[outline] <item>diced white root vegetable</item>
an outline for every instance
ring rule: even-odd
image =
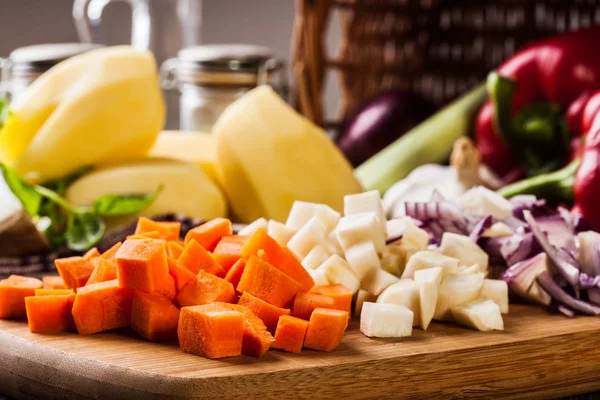
[[[549,306],[551,302],[551,297],[544,289],[540,287],[536,280],[534,281],[530,287],[528,291],[528,298],[534,302],[544,306]]]
[[[403,241],[421,250],[426,250],[429,244],[430,238],[429,234],[424,230],[409,222],[406,227],[403,237]]]
[[[447,321],[452,320],[452,314],[450,309],[455,306],[461,305],[477,299],[480,294],[484,279],[484,273],[466,275],[445,275],[439,288],[438,298],[434,319],[438,320]]]
[[[477,186],[467,191],[458,199],[462,210],[476,215],[483,216],[491,215],[498,220],[502,220],[512,215],[513,211],[513,206],[511,202],[499,194],[482,186]]]
[[[590,276],[595,276],[596,272],[594,268],[594,264],[593,255],[595,251],[595,247],[600,243],[600,233],[592,231],[587,231],[585,232],[580,232],[577,236],[579,244],[579,261],[583,272]]]
[[[237,234],[244,236],[250,236],[255,233],[258,229],[262,229],[263,231],[267,232],[268,228],[268,221],[264,218],[259,218],[240,230]]]
[[[509,310],[509,295],[508,286],[506,282],[501,280],[484,279],[479,298],[482,299],[489,299],[494,301],[499,306],[501,313],[506,314]]]
[[[367,241],[362,243],[356,244],[346,249],[345,254],[346,260],[357,277],[362,281],[368,274],[373,273],[373,270],[381,268],[381,264],[375,247],[372,241]]]
[[[358,194],[346,195],[344,198],[344,216],[359,214],[367,212],[371,212],[375,213],[381,227],[381,229],[386,235],[387,231],[386,221],[387,221],[381,196],[378,190],[374,190]]]
[[[340,217],[340,213],[326,205],[300,201],[295,201],[291,209],[286,224],[289,228],[296,230],[300,230],[311,218],[316,217],[324,226],[327,232],[329,232],[335,228]]]
[[[382,269],[376,269],[364,277],[361,283],[361,288],[376,296],[378,296],[387,288],[398,281],[399,279],[393,275],[387,272]]]
[[[389,253],[384,253],[380,261],[382,269],[392,274],[397,277],[400,277],[404,269],[403,257],[397,254]]]
[[[365,302],[362,309],[360,324],[360,330],[366,337],[407,337],[412,335],[412,329],[414,316],[412,311],[405,307],[400,305]]]
[[[412,311],[414,315],[413,326],[419,326],[421,322],[420,307],[420,293],[418,284],[413,279],[402,279],[390,286],[381,293],[377,299],[377,303],[403,305]]]
[[[337,284],[342,284],[352,291],[352,293],[356,293],[359,289],[361,284],[360,280],[356,276],[347,263],[343,258],[337,255],[333,255],[316,270],[322,270],[330,285]]]
[[[426,331],[434,316],[438,297],[438,285],[435,280],[425,280],[417,283],[419,288],[420,313],[420,326]]]
[[[461,266],[457,267],[454,271],[448,271],[449,273],[457,275],[463,275],[472,274],[476,273],[481,272],[479,267],[478,264],[475,264],[471,266]]]
[[[306,269],[310,269],[312,270],[316,269],[328,259],[332,254],[325,249],[322,245],[317,245],[311,250],[303,260],[302,264]]]
[[[443,267],[432,267],[434,268],[423,269],[415,271],[414,278],[415,282],[420,283],[432,281],[439,287],[442,281],[443,275]]]
[[[374,302],[377,300],[377,296],[375,296],[364,290],[359,290],[357,294],[354,313],[355,316],[360,317],[363,305],[366,302]]]
[[[492,300],[488,299],[482,299],[452,307],[452,313],[456,322],[464,326],[481,331],[504,330],[504,326],[502,317],[499,306]]]
[[[294,235],[297,231],[288,227],[284,224],[274,220],[269,220],[268,223],[267,234],[277,241],[280,245],[285,246]]]
[[[318,218],[313,217],[301,228],[293,236],[288,242],[287,246],[291,252],[295,254],[300,260],[304,259],[310,251],[314,247],[325,242],[327,233],[325,228]]]
[[[341,256],[345,253],[344,252],[337,238],[336,233],[334,228],[328,235],[327,239],[328,239],[324,244],[327,250],[333,254],[337,254]]]
[[[379,223],[375,213],[370,212],[341,217],[335,231],[338,241],[344,250],[354,245],[371,239],[374,243],[378,253],[382,253],[385,249],[386,244],[385,240],[386,236]]]
[[[331,284],[325,274],[325,270],[321,269],[307,269],[308,273],[310,274],[316,286],[326,286]]]
[[[388,253],[398,255],[401,260],[401,264],[400,268],[403,272],[409,259],[416,253],[422,249],[417,248],[401,239],[398,241],[391,244],[387,245],[384,254]]]
[[[490,238],[499,237],[512,236],[514,233],[512,229],[507,225],[501,222],[496,222],[489,228],[483,232],[482,236]]]
[[[469,237],[453,233],[447,232],[443,234],[440,246],[441,253],[448,256],[453,257],[458,259],[461,265],[469,265],[478,264],[481,272],[486,273],[488,268],[489,256],[473,241]]]
[[[428,250],[424,250],[416,253],[409,258],[407,262],[406,267],[402,275],[402,278],[413,278],[415,271],[436,267],[440,267],[444,270],[455,270],[458,266],[459,260],[456,258],[447,256],[438,252]]]

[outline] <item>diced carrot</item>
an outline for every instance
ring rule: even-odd
[[[89,260],[77,256],[75,257],[70,257],[55,260],[55,265],[67,288],[72,289],[76,289],[85,286],[95,267],[93,263]]]
[[[175,241],[179,240],[181,224],[178,222],[156,222],[144,217],[139,217],[138,223],[136,227],[135,234],[142,234],[155,231],[159,233],[158,238],[163,239],[169,241]]]
[[[198,273],[197,277],[181,290],[176,297],[178,303],[181,307],[201,305],[217,302],[234,303],[236,299],[235,291],[231,283],[202,270]]]
[[[192,307],[185,307],[181,309],[178,327],[178,336],[181,349],[185,352],[210,358],[220,358],[241,355],[243,339],[246,325],[244,314],[240,312],[224,306],[220,302]]]
[[[66,289],[66,287],[62,278],[63,277],[57,276],[44,276],[42,279],[44,289]]]
[[[265,233],[262,229],[258,229],[251,237],[243,248],[241,253],[244,258],[248,259],[253,255],[257,255],[259,250],[263,250],[268,254],[270,264],[302,285],[302,290],[307,291],[314,286],[314,281],[310,275],[294,255],[286,248],[281,246],[272,238]]]
[[[230,235],[230,236],[223,236],[213,252],[213,256],[218,263],[223,267],[225,271],[229,271],[234,264],[241,258],[241,250],[245,244],[249,240],[249,236]]]
[[[69,295],[74,293],[72,290],[68,289],[47,289],[41,288],[43,289],[35,289],[34,294],[36,296],[42,296],[61,295]]]
[[[333,298],[334,302],[333,308],[339,310],[345,311],[349,313],[351,312],[351,307],[353,294],[352,291],[345,286],[341,284],[334,284],[336,285],[317,286],[313,287],[308,293],[318,294]]]
[[[256,256],[260,259],[266,262],[269,262],[269,258],[267,253],[262,249],[261,249],[257,252]]]
[[[296,294],[301,290],[301,285],[293,279],[264,261],[252,255],[247,262],[244,271],[236,290],[241,293],[247,292],[269,303],[279,307],[289,307],[292,303]]]
[[[97,248],[95,247],[86,252],[82,257],[88,260],[98,257],[101,255]]]
[[[300,318],[308,321],[315,308],[325,308],[334,309],[334,299],[330,297],[314,293],[299,292],[295,298],[292,313],[294,317]]]
[[[48,333],[69,332],[75,330],[75,325],[72,314],[72,310],[76,295],[71,290],[69,294],[57,295],[37,295],[34,297],[25,297],[26,312],[30,331],[37,333]]]
[[[222,218],[216,218],[197,227],[190,230],[185,237],[186,246],[192,239],[196,241],[206,249],[209,251],[213,251],[216,246],[223,236],[232,235],[232,226],[230,220]]]
[[[177,294],[174,278],[169,274],[168,274],[159,281],[157,286],[154,292],[160,294],[164,296],[170,300],[174,300]]]
[[[115,261],[108,261],[102,258],[99,258],[93,272],[92,273],[86,284],[87,285],[103,282],[111,280],[117,279],[117,267]]]
[[[15,319],[26,319],[25,297],[36,295],[34,290],[42,287],[42,282],[38,279],[15,275],[11,275],[8,279],[0,280],[0,319],[14,318]]]
[[[109,249],[102,254],[101,258],[107,261],[115,261],[115,257],[118,251],[122,245],[122,242],[118,242]]]
[[[126,240],[119,249],[115,257],[117,264],[117,274],[120,286],[122,287],[149,292],[154,292],[160,290],[163,286],[165,281],[169,276],[165,240],[144,239],[146,240]]]
[[[245,267],[246,263],[245,259],[240,258],[226,274],[225,279],[232,284],[234,288],[237,288]]]
[[[174,280],[175,288],[178,294],[188,283],[196,278],[196,275],[194,274],[186,268],[180,265],[175,261],[171,259],[168,260],[169,269],[169,273]]]
[[[172,340],[177,338],[177,327],[179,319],[179,310],[165,297],[159,294],[135,291],[133,295],[131,317],[131,328],[141,336],[147,339],[156,341],[167,340]]]
[[[309,322],[302,319],[291,316],[284,315],[279,318],[276,330],[274,347],[280,349],[290,352],[301,352]]]
[[[269,350],[274,340],[273,336],[268,331],[263,321],[259,318],[247,307],[237,304],[228,304],[225,306],[244,314],[245,320],[245,327],[242,345],[242,354],[255,357],[261,357]]]
[[[177,260],[180,256],[184,249],[184,247],[180,242],[176,241],[169,241],[166,246],[167,252],[168,257],[173,258],[171,259]]]
[[[195,241],[191,241],[186,246],[180,257],[177,259],[178,263],[184,266],[194,273],[196,274],[201,270],[220,277],[225,277],[225,271],[221,266],[205,248]]]
[[[313,312],[310,319],[304,342],[304,346],[311,349],[330,352],[340,344],[345,331],[348,325],[349,313],[345,311],[321,308],[317,308]]]
[[[72,313],[77,329],[80,334],[91,334],[130,325],[131,315],[131,310],[133,291],[128,288],[120,287],[118,280],[113,280],[82,287],[77,293],[73,307]]]
[[[151,239],[158,239],[163,240],[161,233],[158,231],[151,231],[149,232],[139,233],[135,233],[126,237],[127,240],[133,240],[138,239],[136,240]]]
[[[274,306],[254,296],[245,291],[239,299],[238,304],[247,307],[258,317],[262,320],[271,334],[274,334],[279,320],[280,316],[285,315],[289,315],[291,314],[290,310]]]

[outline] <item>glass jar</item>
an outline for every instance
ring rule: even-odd
[[[265,47],[245,45],[207,45],[187,48],[180,51],[177,58],[167,60],[161,67],[162,86],[166,90],[178,89],[180,93],[180,129],[208,133],[227,106],[258,85],[269,84],[285,99],[287,94],[287,86],[283,62],[272,57],[272,51]]]

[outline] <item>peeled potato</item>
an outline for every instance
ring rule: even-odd
[[[164,185],[164,189],[153,204],[134,217],[141,215],[148,216],[165,213],[175,213],[199,219],[209,219],[226,216],[227,206],[223,195],[220,190],[207,176],[201,168],[193,164],[169,160],[148,159],[141,161],[115,166],[102,168],[84,176],[72,184],[66,193],[66,199],[75,206],[91,205],[101,195],[108,194],[153,193],[159,185]]]

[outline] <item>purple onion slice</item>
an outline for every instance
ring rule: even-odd
[[[558,286],[547,271],[543,271],[536,279],[539,285],[554,299],[560,303],[576,311],[586,315],[596,316],[600,315],[600,307],[584,301],[575,298],[571,296]]]

